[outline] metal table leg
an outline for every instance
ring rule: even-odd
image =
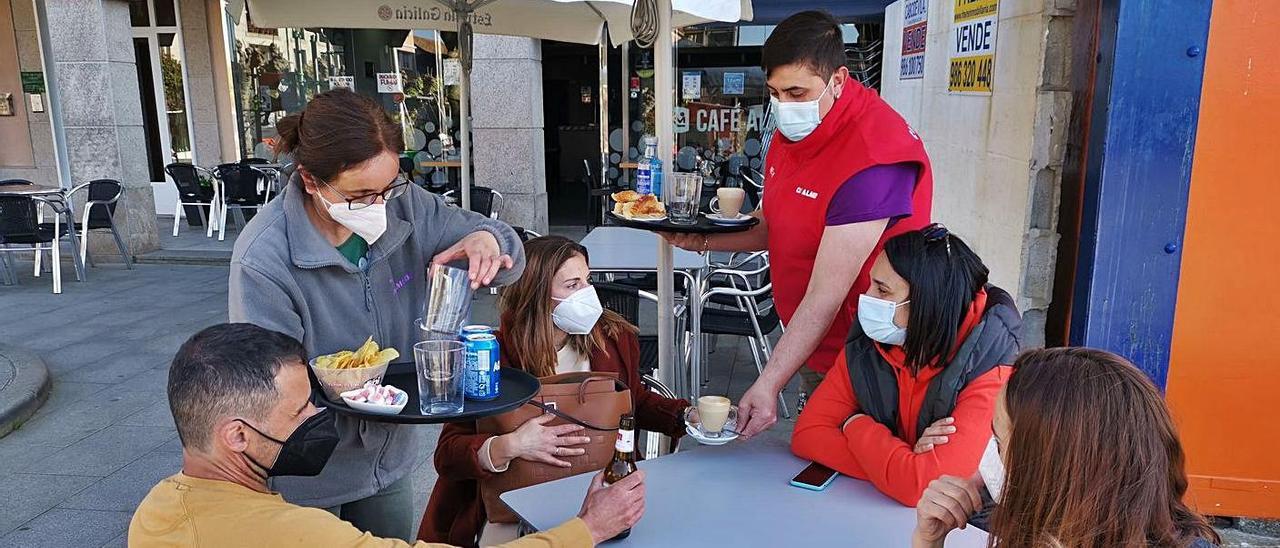
[[[705,283],[706,269],[698,269],[692,275],[683,271],[689,284],[688,293],[690,319],[689,340],[690,349],[689,356],[689,365],[686,377],[689,385],[687,392],[695,402],[700,395],[703,360],[703,350],[701,326],[701,320],[704,304],[701,297]]]
[[[73,205],[69,196],[62,195],[66,211],[68,235],[73,247],[72,251],[73,263],[78,281],[84,281],[86,276],[85,267],[83,262],[80,257],[80,245],[75,226],[75,215]]]

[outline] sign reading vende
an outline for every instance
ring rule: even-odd
[[[969,92],[990,93],[992,89],[992,78],[998,20],[999,0],[955,0],[954,21],[950,38],[949,75],[949,92]]]
[[[927,11],[930,0],[906,0],[904,7],[902,45],[900,67],[900,80],[923,78],[924,61],[927,37]]]

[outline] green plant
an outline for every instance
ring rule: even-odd
[[[185,107],[182,67],[181,62],[167,52],[161,55],[161,66],[166,108],[167,112],[185,112]]]

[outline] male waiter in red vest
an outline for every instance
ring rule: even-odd
[[[811,394],[833,364],[856,315],[858,296],[869,288],[869,269],[888,238],[930,224],[932,180],[929,160],[919,136],[878,94],[849,77],[841,25],[825,12],[808,11],[794,14],[776,27],[764,45],[762,58],[777,128],[765,162],[765,191],[760,224],[743,233],[712,235],[664,235],[676,246],[697,252],[769,250],[775,305],[787,329],[762,374],[739,402],[740,431],[749,438],[776,423],[778,395],[798,370],[802,376],[802,389]]]

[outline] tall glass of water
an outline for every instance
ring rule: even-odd
[[[413,348],[419,388],[420,410],[423,415],[443,415],[461,413],[464,408],[464,390],[465,362],[463,358],[463,344],[454,338],[453,340],[430,340],[417,343]]]
[[[694,173],[672,173],[669,181],[666,185],[666,206],[668,211],[669,219],[673,224],[690,225],[697,224],[700,205],[702,186],[702,176]]]

